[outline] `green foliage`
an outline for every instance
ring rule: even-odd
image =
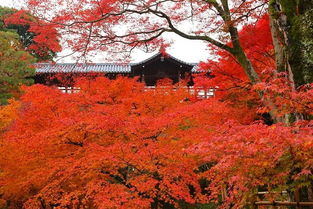
[[[298,86],[307,83],[313,82],[313,75],[311,71],[313,64],[313,22],[313,18],[312,9],[305,11],[300,10],[298,15],[294,15],[289,18],[291,22],[291,28],[289,36],[290,46],[290,58],[293,70],[296,83]]]
[[[6,31],[0,31],[0,105],[6,104],[8,99],[12,97],[17,97],[19,94],[19,87],[24,84],[29,85],[33,83],[33,79],[29,78],[35,74],[35,70],[30,65],[36,61],[34,57],[27,52],[20,49],[20,44],[19,39],[17,34],[12,32]]]
[[[303,74],[303,52],[301,42],[301,37],[302,35],[300,29],[301,23],[301,19],[297,16],[293,16],[288,19],[291,20],[290,26],[291,24],[289,35],[289,51],[290,63],[292,67],[293,72],[296,85],[298,86],[303,84],[304,83]]]
[[[313,34],[312,36],[313,28],[313,24],[312,17],[313,19],[312,10],[312,3],[301,0],[297,1],[297,5],[293,5],[293,9],[285,2],[285,8],[287,8],[287,14],[291,25],[290,36],[290,51],[291,51],[290,55],[292,62],[295,79],[297,84],[300,85],[313,82],[313,76],[310,72],[313,66],[313,55],[312,51],[313,47]]]
[[[27,26],[17,25],[12,25],[6,26],[4,20],[7,16],[16,12],[14,9],[6,7],[0,7],[0,105],[7,104],[8,99],[14,97],[18,97],[20,93],[19,87],[22,85],[30,85],[33,83],[33,79],[30,78],[35,75],[35,71],[31,64],[35,63],[36,59],[30,54],[24,50],[26,46],[27,41],[32,38],[28,32],[27,34]]]
[[[313,82],[313,75],[312,71],[313,65],[313,13],[313,9],[310,9],[302,16],[301,21],[301,26],[300,30],[302,34],[301,42],[303,49],[302,47],[303,53],[303,61],[304,73],[303,71],[304,77],[304,82],[309,83]]]
[[[287,35],[289,62],[293,71],[294,79],[296,86],[300,86],[304,84],[313,82],[313,76],[311,72],[310,72],[313,66],[313,61],[312,48],[313,50],[312,35],[313,30],[312,27],[313,23],[312,19],[313,19],[312,11],[313,5],[312,1],[300,0],[296,0],[292,1],[288,0],[270,0],[270,12],[273,16],[276,19],[281,23],[282,29]],[[286,18],[282,17],[283,14]]]
[[[8,14],[13,14],[15,12],[14,9],[6,7],[1,7],[0,5],[0,30],[6,30],[5,24],[4,21],[5,16],[10,15]]]

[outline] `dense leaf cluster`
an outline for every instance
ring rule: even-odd
[[[45,29],[43,30],[38,27],[38,19],[33,17],[22,11],[16,11],[16,10],[4,7],[0,7],[0,105],[6,104],[8,99],[12,97],[18,97],[20,93],[19,88],[22,84],[29,85],[33,83],[33,79],[32,78],[35,74],[34,66],[31,65],[37,61],[50,60],[54,57],[56,52],[60,50],[60,47],[56,31],[52,26],[49,30]]]
[[[153,91],[147,91],[143,85],[127,78],[119,78],[113,81],[99,77],[95,81],[82,79],[77,83],[81,88],[80,92],[75,94],[63,94],[59,90],[40,85],[24,88],[25,93],[19,102],[15,102],[0,111],[0,118],[4,121],[0,127],[3,131],[0,149],[2,207],[19,208],[95,208],[193,208],[212,204],[223,208],[230,205],[240,208],[252,201],[256,188],[266,186],[269,191],[292,190],[299,186],[311,186],[312,150],[313,141],[311,122],[300,122],[291,126],[280,124],[269,126],[252,118],[242,117],[247,111],[254,111],[249,107],[237,109],[236,105],[218,101],[218,98],[199,100],[190,95],[185,88],[177,86],[159,86]],[[313,99],[313,92],[303,95]],[[270,198],[284,198],[275,195]]]

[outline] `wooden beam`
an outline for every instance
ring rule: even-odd
[[[280,206],[313,206],[313,202],[295,202],[279,201],[260,201],[253,203],[256,205],[263,205]]]

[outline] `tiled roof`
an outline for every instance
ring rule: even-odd
[[[114,73],[130,73],[131,71],[131,66],[129,65],[121,65],[109,63],[88,64],[76,64],[72,63],[56,64],[51,64],[43,63],[41,64],[36,64],[36,72],[39,73],[55,73],[59,72],[62,73],[74,73],[93,72]]]
[[[54,64],[44,63],[40,63],[36,64],[36,72],[39,73],[77,73],[92,72],[115,73],[131,73],[131,70],[132,66],[142,65],[143,64],[149,62],[149,61],[154,59],[161,55],[162,54],[158,53],[147,59],[137,63],[122,64],[106,63],[87,64],[73,63],[60,63]],[[179,63],[191,66],[193,66],[192,70],[190,71],[193,73],[198,73],[202,71],[198,69],[197,63],[188,63],[178,59],[170,55],[167,55],[167,58],[169,58],[178,62]]]
[[[154,59],[159,56],[162,56],[161,53],[156,53],[156,54],[140,62],[136,63],[132,63],[131,66],[144,64],[149,61]],[[197,65],[197,63],[189,63],[181,60],[169,54],[168,55],[167,53],[166,58],[168,58],[172,59],[178,62],[179,63],[192,66]]]
[[[198,73],[203,72],[203,71],[199,69],[198,64],[199,63],[191,63],[183,61],[171,55],[167,54],[167,58],[169,58],[174,60],[178,62],[179,63],[191,66],[193,66],[193,68],[191,70],[192,73]],[[131,63],[130,65],[132,66],[141,65],[146,63],[149,62],[149,61],[154,59],[161,55],[161,53],[156,53],[156,54],[140,62],[136,63]]]

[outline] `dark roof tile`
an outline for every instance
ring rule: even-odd
[[[57,72],[64,73],[76,73],[93,72],[114,73],[130,73],[131,71],[131,66],[129,65],[121,65],[109,63],[88,64],[79,64],[71,63],[55,64],[41,63],[35,65],[36,69],[36,73],[59,73]]]

